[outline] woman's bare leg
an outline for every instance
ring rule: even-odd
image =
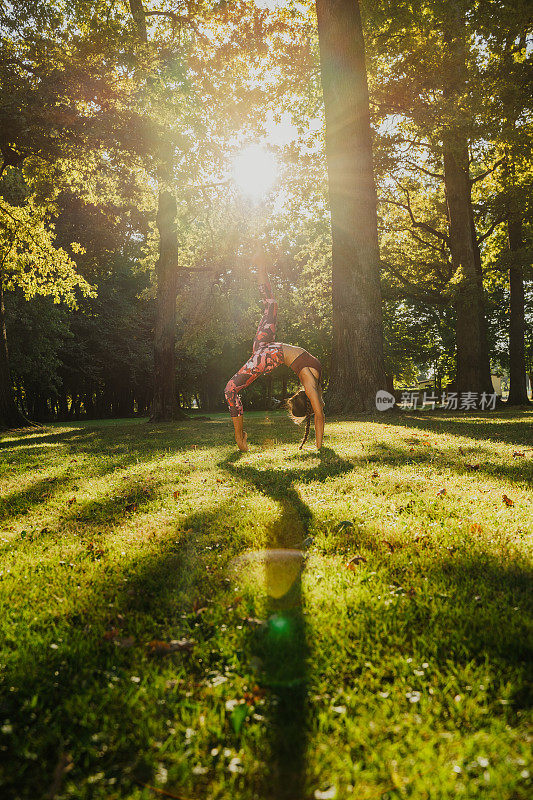
[[[237,445],[241,451],[245,452],[248,450],[247,441],[247,434],[243,428],[243,415],[238,416],[233,416],[232,419],[234,425],[235,433],[235,438]]]

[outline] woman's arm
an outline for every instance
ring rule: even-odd
[[[305,369],[300,374],[300,378],[310,402],[314,413],[314,420],[316,444],[318,450],[321,448],[323,437],[325,422],[325,416],[323,410],[323,404],[319,393],[316,387],[316,381],[312,374],[307,375]]]

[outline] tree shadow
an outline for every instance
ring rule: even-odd
[[[533,412],[498,414],[497,418],[491,420],[490,412],[473,417],[469,415],[464,416],[459,413],[455,416],[447,415],[442,412],[425,412],[420,415],[403,412],[372,420],[378,424],[401,427],[408,429],[417,429],[466,437],[478,440],[489,440],[499,443],[511,444],[519,447],[529,444],[533,445]],[[526,415],[530,417],[529,424],[524,419]]]
[[[300,800],[306,796],[306,761],[308,717],[308,661],[309,651],[306,633],[305,604],[302,594],[302,575],[300,571],[290,590],[280,598],[267,597],[268,624],[265,629],[256,633],[250,641],[252,652],[262,661],[262,683],[270,691],[271,709],[271,760],[266,769],[266,782],[261,796],[275,800]],[[267,529],[265,545],[267,550],[305,548],[313,516],[311,510],[302,500],[294,483],[321,480],[353,469],[353,465],[337,456],[331,448],[323,447],[319,454],[308,453],[297,454],[287,459],[288,463],[297,458],[298,466],[267,471],[243,462],[243,454],[234,453],[218,464],[233,476],[241,478],[258,491],[276,501],[280,507],[280,515]],[[319,463],[306,468],[300,462],[319,457]]]

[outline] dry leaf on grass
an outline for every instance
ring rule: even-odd
[[[436,494],[437,497],[442,497],[446,495],[447,493],[446,487],[445,489],[444,487],[440,489]]]
[[[505,494],[502,497],[503,501],[506,506],[510,507],[514,506],[514,501],[511,499]]]
[[[364,556],[360,555],[356,555],[346,564],[346,568],[352,571],[355,571],[355,568],[357,564],[361,563],[365,563],[368,561],[367,560]]]
[[[174,652],[191,651],[194,646],[194,640],[186,639],[185,638],[180,640],[171,640],[170,642],[166,642],[159,640],[153,640],[147,644],[147,648],[151,654],[160,655],[166,655]]]

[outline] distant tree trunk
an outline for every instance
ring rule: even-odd
[[[18,408],[15,401],[9,365],[9,360],[5,319],[5,311],[3,295],[3,280],[1,272],[0,274],[0,428],[14,428],[27,426],[31,424]]]
[[[154,391],[151,410],[151,419],[155,421],[170,420],[185,417],[177,402],[175,358],[176,308],[178,285],[178,253],[177,236],[175,224],[177,209],[175,196],[166,189],[159,192],[157,223],[160,237],[159,258],[156,266],[157,284],[157,306],[154,341]]]
[[[449,234],[452,262],[458,279],[455,302],[456,318],[457,374],[455,383],[458,391],[492,392],[485,318],[482,278],[476,267],[472,228],[471,186],[469,174],[468,142],[462,119],[461,102],[466,92],[466,52],[464,22],[461,10],[454,6],[449,13],[450,26],[445,35],[449,58],[447,83],[444,93],[451,106],[450,122],[443,136],[443,155],[444,177],[449,224]]]
[[[368,90],[361,17],[358,0],[316,0],[326,127],[326,150],[328,169],[332,233],[332,278],[333,334],[331,370],[328,392],[328,408],[335,412],[370,412],[376,410],[375,401],[376,390],[385,388],[379,251],[377,225],[377,200],[373,169]]]
[[[177,403],[175,361],[176,307],[178,284],[178,252],[176,222],[177,207],[174,195],[166,188],[160,188],[158,199],[157,222],[160,237],[158,262],[156,266],[157,286],[157,300],[154,339],[154,390],[151,408],[151,421],[159,421],[186,418]],[[142,0],[129,0],[130,9],[141,41],[145,44],[148,42],[145,13]],[[168,180],[171,176],[171,156],[159,148],[160,168],[163,174],[159,176],[160,187],[168,184]]]
[[[510,387],[507,403],[511,405],[528,405],[526,366],[525,357],[525,305],[523,268],[520,263],[511,264],[509,271],[510,306],[509,347],[510,371]],[[515,253],[523,246],[522,239],[522,220],[517,214],[509,217],[507,222],[509,245],[511,253]]]
[[[469,203],[471,214],[471,232],[475,266],[478,279],[481,285],[481,294],[483,302],[479,304],[478,310],[479,314],[479,323],[481,331],[481,345],[482,349],[481,356],[481,367],[484,373],[483,381],[491,386],[491,376],[492,372],[490,364],[490,356],[488,344],[488,330],[483,291],[483,271],[482,266],[481,253],[477,238],[477,234],[473,215],[471,189],[470,185]]]

